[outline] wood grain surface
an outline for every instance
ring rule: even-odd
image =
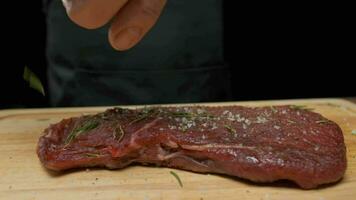
[[[267,184],[257,184],[237,178],[215,175],[199,174],[175,169],[137,166],[133,166],[118,170],[96,169],[86,169],[74,170],[62,173],[56,173],[49,171],[42,167],[35,152],[38,139],[44,128],[65,118],[103,111],[105,107],[76,108],[34,109],[4,110],[0,111],[0,199],[23,200],[52,200],[77,199],[81,200],[102,199],[124,200],[185,199],[199,200],[242,199],[270,200],[274,199],[319,200],[335,199],[339,200],[356,199],[356,134],[351,134],[356,128],[356,105],[348,101],[339,99],[310,99],[308,100],[289,100],[244,102],[212,103],[207,105],[242,105],[253,106],[290,104],[305,105],[311,108],[339,124],[343,131],[347,148],[348,167],[344,178],[338,183],[324,186],[313,190],[302,190],[292,183],[285,181]],[[177,181],[170,171],[174,171],[182,181],[184,187],[180,187]]]

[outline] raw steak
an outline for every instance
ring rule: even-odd
[[[139,109],[132,109],[114,108],[98,114],[66,119],[47,128],[39,140],[37,152],[41,161],[46,168],[59,171],[73,168],[98,166],[110,168],[122,168],[132,163],[150,164],[188,170],[196,172],[225,174],[239,177],[258,182],[271,182],[276,180],[285,179],[293,181],[303,188],[314,188],[321,184],[335,182],[342,178],[346,168],[345,146],[342,132],[337,124],[323,117],[300,106],[287,105],[283,106],[257,107],[255,108],[238,106],[206,107],[201,106],[183,107],[147,107]]]

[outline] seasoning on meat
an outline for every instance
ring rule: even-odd
[[[59,171],[74,168],[100,166],[112,169],[117,168],[122,168],[132,163],[150,164],[188,170],[196,172],[225,174],[243,178],[258,182],[271,182],[282,179],[294,181],[302,188],[314,188],[319,185],[338,181],[345,174],[346,164],[346,154],[343,133],[337,124],[304,107],[288,106],[251,107],[233,106],[209,107],[198,106],[184,107],[147,107],[139,109],[132,109],[114,108],[98,114],[66,119],[47,128],[39,140],[37,152],[41,161],[46,168]]]

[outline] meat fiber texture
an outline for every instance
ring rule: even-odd
[[[255,107],[231,106],[209,107],[200,106],[182,107],[148,107],[137,109],[114,108],[95,115],[89,115],[66,119],[45,129],[38,143],[37,154],[43,165],[50,170],[62,171],[73,168],[94,167],[105,167],[113,169],[126,167],[132,163],[136,163],[182,169],[202,173],[215,173],[235,176],[257,182],[271,182],[284,179],[293,181],[303,188],[308,189],[315,188],[320,185],[337,181],[341,179],[346,169],[346,154],[343,133],[337,124],[303,107],[291,105],[283,106]]]

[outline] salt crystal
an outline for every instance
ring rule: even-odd
[[[243,125],[243,129],[247,129],[247,125],[243,123],[242,127]]]

